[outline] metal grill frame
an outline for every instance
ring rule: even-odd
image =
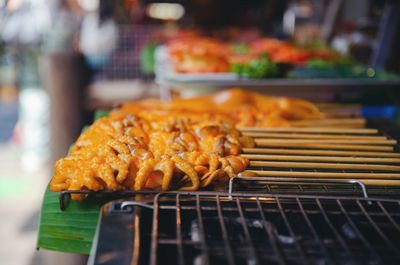
[[[373,218],[384,217],[387,222],[391,224],[396,233],[400,233],[400,227],[398,223],[400,216],[400,211],[394,213],[387,209],[388,204],[396,205],[398,210],[400,206],[400,200],[356,198],[329,196],[279,195],[266,195],[236,194],[230,199],[227,194],[218,193],[179,192],[175,193],[157,193],[153,199],[146,202],[138,201],[118,201],[107,204],[103,207],[110,209],[117,203],[121,211],[131,212],[138,208],[150,208],[152,212],[152,220],[149,265],[158,265],[158,245],[163,244],[169,244],[176,245],[177,264],[181,265],[185,264],[184,249],[187,240],[182,237],[182,217],[190,211],[197,216],[199,233],[198,244],[206,263],[211,265],[210,256],[212,251],[205,231],[204,216],[209,216],[208,211],[213,211],[218,218],[227,264],[236,264],[235,257],[231,244],[223,213],[229,211],[234,211],[240,222],[248,256],[255,258],[247,264],[262,264],[262,260],[259,256],[258,246],[254,244],[246,219],[246,214],[256,212],[262,221],[264,230],[274,253],[275,264],[294,264],[289,261],[273,227],[269,226],[268,219],[265,214],[274,213],[278,214],[290,237],[294,240],[293,245],[298,257],[302,262],[297,264],[318,264],[313,261],[308,247],[300,240],[301,236],[296,233],[291,214],[299,214],[311,237],[318,247],[321,255],[326,258],[327,264],[338,264],[337,257],[333,257],[320,235],[320,231],[313,222],[312,215],[319,215],[329,229],[345,256],[355,262],[349,264],[359,264],[355,250],[337,229],[337,225],[332,218],[339,215],[345,219],[358,239],[362,247],[373,260],[370,264],[395,264],[400,261],[400,241],[394,243],[377,224]],[[376,243],[370,241],[359,227],[360,222],[354,220],[362,216],[364,224],[368,225],[386,246],[396,257],[382,257],[382,249],[376,249]],[[176,226],[174,232],[167,239],[165,234],[160,235],[160,218],[165,217],[165,211],[169,211],[175,215]],[[379,207],[379,211],[372,212],[368,209],[369,205]],[[296,209],[284,208],[290,203],[296,205]],[[250,209],[243,204],[250,201],[254,202]],[[267,203],[273,203],[277,208],[266,208]],[[337,210],[327,209],[328,204],[333,204]],[[348,210],[349,203],[359,208]],[[204,205],[205,201],[212,202],[214,206]],[[223,206],[224,202],[230,202],[233,206]],[[316,208],[307,208],[311,201]],[[184,204],[192,199],[192,205]]]

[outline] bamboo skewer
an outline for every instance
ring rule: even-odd
[[[388,171],[396,171],[400,172],[400,166],[386,165],[364,164],[357,164],[341,163],[343,164],[335,163],[317,163],[309,162],[311,163],[305,162],[282,162],[260,161],[250,161],[250,166],[257,167],[266,167],[289,168],[299,168],[318,169],[339,169],[339,170],[343,169],[364,170]],[[336,174],[341,174],[340,172]]]
[[[256,138],[255,143],[260,146],[264,146],[270,144],[280,144],[278,145],[285,144],[311,144],[352,144],[373,145],[396,145],[398,141],[394,140],[366,140],[360,139],[362,140],[354,139],[272,139],[260,138]]]
[[[273,171],[265,170],[267,171],[257,170],[247,170],[239,174],[242,177],[250,176],[253,177],[255,173],[259,176],[276,177],[284,177],[307,178],[326,178],[333,179],[331,178],[338,179],[400,179],[400,173],[358,173],[360,172],[355,173],[323,172],[312,172],[290,171]]]
[[[301,128],[289,127],[269,128],[247,127],[241,127],[243,128],[238,128],[243,132],[287,132],[291,133],[295,132],[312,133],[321,133],[344,134],[377,134],[379,130],[375,129],[366,128],[358,129],[354,129],[332,128],[315,128],[317,127],[309,128]]]
[[[314,124],[316,125],[303,126],[293,125],[294,128],[313,128],[317,127],[327,129],[364,129],[365,127],[365,125],[361,124],[341,124],[343,125],[337,124],[338,125],[330,124]]]
[[[327,126],[338,126],[349,125],[353,126],[356,125],[360,125],[364,126],[366,124],[366,120],[363,118],[351,118],[345,119],[347,118],[344,118],[340,119],[322,119],[310,120],[306,120],[290,121],[291,125],[300,127],[306,126],[310,127]]]
[[[327,150],[313,150],[291,149],[287,149],[265,148],[243,148],[242,151],[246,154],[288,154],[293,155],[291,154],[298,155],[323,155],[330,156],[334,155],[338,156],[357,157],[381,157],[400,158],[400,153],[388,152],[378,152],[356,151],[349,151]]]
[[[307,156],[285,155],[274,155],[252,154],[242,154],[241,156],[245,157],[249,159],[259,160],[280,161],[301,161],[324,162],[353,162],[358,163],[356,162],[363,163],[400,163],[400,158],[390,158],[368,157],[353,157],[331,156]]]
[[[360,181],[364,184],[370,186],[400,186],[400,180],[393,180],[387,179],[383,180],[369,179],[354,179]]]
[[[325,112],[321,114],[324,116],[322,117],[331,118],[358,118],[362,116],[362,114],[356,112],[350,113],[338,113]]]
[[[322,185],[327,186],[331,186],[329,185],[335,186],[339,184],[337,183],[322,183],[324,182],[318,183],[311,182],[309,183],[304,183],[304,178],[291,178],[279,177],[279,179],[282,179],[282,182],[275,181],[261,180],[263,183],[274,184],[283,184],[288,185],[286,184],[301,185],[309,185],[320,186]],[[378,179],[350,179],[353,180],[359,181],[368,186],[400,186],[400,180],[382,179],[376,180]],[[348,179],[328,179],[331,180],[336,180],[341,181],[346,180]],[[318,180],[322,181],[326,179],[323,179],[319,178],[315,179],[313,177],[313,180]],[[285,179],[292,180],[289,182],[285,182]],[[296,179],[300,180],[298,181],[300,182],[295,182]],[[343,183],[344,186],[347,183]]]
[[[267,168],[270,170],[255,170],[249,169],[241,173],[241,177],[252,177],[257,176],[285,178],[289,179],[298,178],[302,179],[307,178],[317,179],[315,178],[342,180],[356,180],[361,181],[366,185],[381,185],[400,186],[400,165],[388,165],[383,163],[400,163],[400,153],[389,152],[394,150],[393,146],[398,142],[378,134],[378,130],[363,128],[367,121],[362,118],[327,118],[329,119],[292,121],[293,128],[257,128],[251,127],[241,128],[243,135],[253,137],[257,148],[243,148],[242,156],[254,161],[250,161],[250,166]],[[339,170],[339,172],[305,172],[297,169],[324,169],[328,171],[332,169]],[[342,172],[343,169],[360,171],[358,172]],[[365,170],[380,171],[383,173],[367,172],[361,172]],[[280,168],[280,170],[273,170],[273,168]],[[386,173],[391,171],[394,173]]]
[[[324,111],[328,109],[332,109],[336,111],[336,110],[341,109],[346,109],[346,110],[350,108],[353,109],[359,109],[361,112],[362,106],[361,104],[353,103],[348,103],[350,104],[344,103],[315,103],[316,106],[322,111]]]
[[[315,104],[322,113],[324,115],[333,113],[335,114],[339,113],[340,114],[357,114],[361,115],[362,113],[362,105],[360,104],[346,104],[326,103],[315,103]]]
[[[290,139],[338,139],[361,140],[386,140],[389,139],[385,136],[376,136],[350,135],[318,134],[309,134],[295,133],[291,134],[283,133],[279,133],[257,132],[243,132],[242,134],[245,136],[256,138],[266,138],[271,139],[269,138]]]
[[[261,142],[256,140],[256,144],[257,146],[266,147],[294,147],[301,148],[322,149],[345,150],[354,150],[377,151],[393,151],[393,147],[391,146],[384,146],[366,145],[362,145],[340,144],[324,144],[302,143],[298,143],[270,142],[264,141],[266,142]]]

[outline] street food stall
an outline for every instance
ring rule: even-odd
[[[382,57],[388,58],[387,51],[382,48],[395,38],[395,12],[400,6],[389,1],[383,6],[380,23],[375,23],[375,47],[366,55],[368,41],[345,42],[343,36],[337,36],[340,22],[355,6],[344,1],[333,0],[323,4],[318,1],[273,1],[232,2],[233,15],[218,13],[229,1],[213,4],[208,1],[178,1],[171,3],[152,1],[133,1],[131,8],[145,17],[168,22],[142,26],[146,18],[138,19],[132,27],[126,24],[118,28],[120,37],[108,55],[101,48],[96,55],[86,48],[86,59],[94,73],[81,107],[94,113],[93,123],[82,128],[80,135],[70,147],[67,155],[56,159],[53,175],[44,195],[40,216],[37,248],[89,255],[87,264],[398,264],[400,260],[400,125],[395,121],[399,95],[400,79],[398,73],[382,66]],[[106,14],[110,7],[101,1],[100,14]],[[267,28],[258,18],[269,13]],[[246,26],[231,25],[234,17]],[[356,56],[373,58],[365,64]],[[185,22],[178,26],[170,24],[181,19]],[[365,3],[365,14],[373,13]],[[271,8],[281,15],[269,14]],[[279,33],[272,25],[281,25]],[[191,21],[199,24],[185,27]]]

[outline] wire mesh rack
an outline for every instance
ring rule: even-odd
[[[400,264],[400,205],[398,200],[356,198],[323,196],[267,195],[256,196],[247,194],[236,194],[229,198],[227,194],[209,193],[186,193],[157,194],[151,198],[138,197],[134,200],[112,202],[103,207],[96,242],[96,250],[89,264],[247,264]],[[107,227],[110,222],[120,225],[111,230]],[[114,235],[124,231],[125,241]]]
[[[259,178],[255,179],[238,177],[229,181],[227,189],[222,190],[221,193],[226,195],[230,198],[239,193],[246,193],[255,195],[266,194],[276,194],[321,195],[336,195],[368,198],[369,196],[374,197],[383,197],[400,198],[400,188],[394,187],[371,187],[367,188],[362,182],[350,180],[335,181],[333,180],[296,180],[273,178]],[[111,199],[125,198],[140,195],[148,195],[163,194],[163,192],[157,191],[135,191],[131,190],[117,191],[106,191],[69,190],[65,191],[61,191],[59,197],[60,209],[63,210],[67,209],[71,194],[83,194],[89,196],[109,197]],[[198,194],[208,193],[211,191],[197,191]]]

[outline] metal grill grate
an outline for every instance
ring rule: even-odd
[[[272,184],[269,182],[276,182],[276,179],[272,179],[267,181],[259,180],[246,180],[239,178],[235,178],[237,179],[231,180],[230,187],[224,194],[229,197],[239,194],[247,193],[256,196],[266,194],[281,195],[292,194],[296,195],[335,196],[361,197],[384,198],[400,199],[400,187],[370,187],[362,186],[349,180],[348,183],[339,183],[328,185],[324,184],[324,182],[320,183],[308,184],[312,181],[308,180],[303,183],[292,183],[285,179],[282,183]],[[92,191],[83,190],[81,191],[64,191],[60,192],[59,200],[60,204],[60,209],[64,210],[68,207],[69,197],[70,194],[85,194],[89,196],[109,196],[110,200],[114,199],[131,197],[139,194],[142,195],[153,195],[159,193],[159,191],[100,191],[96,192]],[[207,193],[207,191],[199,191],[198,194]]]
[[[369,194],[375,197],[384,196],[396,197],[400,193],[400,189],[396,187],[381,187],[367,188],[361,181],[353,180],[331,180],[295,179],[273,178],[264,178],[260,177],[252,178],[246,178],[239,177],[230,179],[228,189],[229,194],[233,194],[235,192],[249,192],[253,194],[261,194],[265,193],[276,194],[291,194],[314,195],[334,195],[339,196],[348,195],[368,198]]]
[[[256,196],[242,194],[233,196],[231,201],[227,195],[211,193],[207,194],[172,193],[156,195],[151,203],[145,204],[137,201],[114,202],[103,207],[97,249],[104,249],[104,245],[113,246],[113,252],[96,252],[93,258],[93,264],[114,264],[121,261],[121,257],[131,257],[120,264],[302,264],[400,264],[400,200],[352,199],[340,197],[318,197],[285,195],[277,196],[270,195]],[[129,225],[134,227],[129,230],[134,243],[124,242],[119,239],[105,241],[106,232],[102,224],[108,217],[118,223],[119,217],[131,216]],[[120,251],[126,244],[132,245],[128,254]],[[104,255],[111,257],[104,263]]]

